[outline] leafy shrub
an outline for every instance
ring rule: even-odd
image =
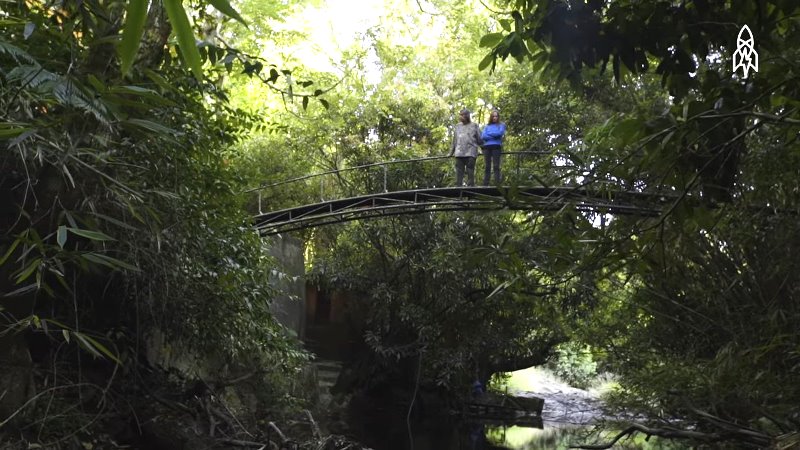
[[[592,380],[597,373],[597,363],[594,359],[590,347],[581,343],[572,341],[567,343],[559,344],[556,348],[555,355],[550,358],[547,365],[555,374],[572,386],[585,389],[590,385]]]

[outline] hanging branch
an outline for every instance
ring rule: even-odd
[[[602,450],[612,448],[618,441],[624,437],[632,435],[637,432],[647,435],[647,439],[654,436],[670,439],[684,439],[698,441],[705,443],[713,443],[725,441],[735,441],[741,444],[758,448],[768,447],[773,441],[772,437],[764,433],[742,427],[727,426],[723,427],[726,432],[704,432],[666,428],[653,428],[642,424],[634,423],[618,434],[609,442],[602,444],[587,444],[571,445],[570,448],[590,450]]]
[[[332,85],[324,89],[317,89],[312,93],[295,93],[292,87],[295,84],[305,88],[313,84],[312,80],[293,84],[290,70],[284,69],[279,72],[277,68],[274,64],[270,64],[269,75],[264,74],[262,71],[267,61],[262,58],[244,53],[239,50],[232,47],[221,38],[217,37],[217,40],[225,47],[215,47],[228,52],[223,60],[225,65],[231,64],[235,60],[243,65],[245,74],[256,77],[269,88],[275,92],[280,93],[284,99],[284,104],[287,96],[292,100],[296,97],[302,99],[304,109],[306,109],[310,98],[317,98],[326,110],[329,106],[327,101],[319,97],[331,91],[344,81],[345,75],[341,77]],[[281,75],[287,80],[288,89],[283,89],[274,84]]]

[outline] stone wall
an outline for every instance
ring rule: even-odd
[[[305,308],[306,304],[306,294],[305,271],[303,241],[289,236],[275,236],[269,253],[275,258],[278,265],[273,273],[269,275],[270,284],[281,294],[273,300],[271,308],[277,320],[295,333],[300,339],[304,336],[306,324]]]

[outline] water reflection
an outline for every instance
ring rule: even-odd
[[[560,424],[546,422],[542,428],[520,427],[516,426],[506,427],[492,427],[487,429],[486,434],[487,442],[494,446],[488,448],[501,448],[511,450],[554,450],[567,449],[578,444],[598,444],[610,442],[619,432],[618,430],[606,430],[592,426],[564,426]],[[679,450],[691,448],[679,442],[662,440],[654,437],[646,441],[644,435],[636,435],[619,441],[611,448],[615,449],[638,450]]]
[[[381,408],[366,402],[355,408],[351,402],[346,421],[346,429],[337,432],[349,435],[373,450],[529,450],[540,449],[553,450],[568,449],[571,445],[586,444],[599,444],[609,442],[618,434],[619,430],[607,430],[591,425],[578,426],[556,422],[524,421],[525,426],[513,425],[466,419],[462,417],[445,414],[421,417],[412,415],[411,421],[407,421],[407,410],[394,407]],[[639,450],[681,450],[689,448],[680,442],[661,440],[654,437],[647,442],[644,435],[638,434],[632,437],[622,438],[612,449]]]
[[[565,449],[577,444],[587,442],[587,429],[576,427],[564,427],[552,424],[542,428],[521,427],[517,426],[505,427],[493,427],[487,431],[487,440],[503,448],[512,450]]]
[[[410,423],[410,428],[404,417],[397,415],[372,414],[362,417],[358,424],[352,423],[350,431],[363,444],[375,450],[552,450],[569,449],[570,445],[607,443],[616,435],[618,431],[605,431],[590,426],[578,427],[547,423],[541,428],[518,426],[501,426],[494,424],[489,425],[478,422],[463,422],[454,417],[439,417]],[[642,435],[620,440],[613,448],[629,450],[680,450],[690,448],[679,443],[651,438],[648,442]]]
[[[396,415],[385,415],[378,412],[367,416],[363,416],[358,423],[349,422],[350,431],[364,445],[376,450],[500,450],[505,448],[494,444],[487,440],[485,428],[482,424],[459,423],[449,417],[437,417],[422,421],[418,420],[407,423],[404,416]]]

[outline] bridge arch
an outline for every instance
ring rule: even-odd
[[[432,157],[372,163],[312,174],[258,187],[247,191],[257,195],[259,211],[253,218],[254,227],[264,236],[355,220],[386,216],[427,212],[475,210],[486,211],[503,209],[552,211],[571,206],[582,211],[622,215],[654,216],[660,214],[663,205],[677,198],[674,194],[651,193],[622,189],[607,180],[592,179],[589,173],[573,166],[552,164],[552,154],[540,152],[512,152],[506,154],[503,186],[472,186],[462,187],[442,186],[452,182],[449,157]],[[320,201],[262,212],[264,197],[301,186],[308,192],[310,183],[318,183],[320,187]],[[336,179],[343,186],[367,186],[368,194],[346,189],[326,189],[325,177]],[[548,155],[547,164],[542,164],[542,155]],[[390,177],[405,177],[398,182]]]

